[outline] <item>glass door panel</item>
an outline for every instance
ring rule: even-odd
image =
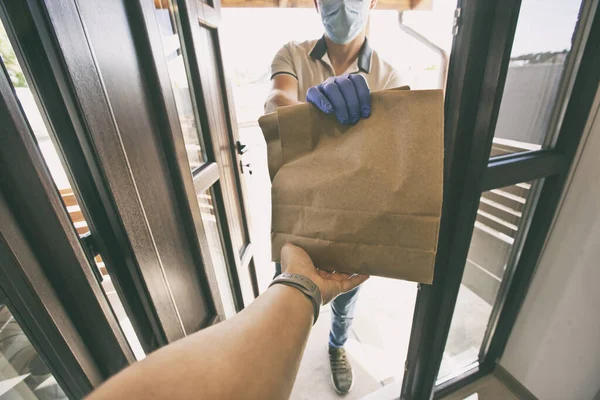
[[[560,111],[570,89],[569,78],[574,75],[572,58],[578,56],[572,52],[574,45],[576,27],[580,16],[581,0],[560,1],[522,0],[511,55],[491,152],[492,157],[512,153],[536,150],[552,146],[557,130],[557,124],[561,115]]]
[[[218,59],[213,50],[214,43],[205,28],[198,25],[199,18],[203,16],[203,8],[197,10],[195,6],[186,13],[182,12],[182,5],[172,0],[156,0],[154,4],[154,13],[161,36],[163,53],[166,63],[186,150],[188,164],[190,165],[195,201],[188,197],[199,212],[199,217],[195,224],[203,226],[197,232],[205,268],[211,269],[212,285],[219,298],[220,317],[229,318],[253,298],[251,291],[241,292],[235,269],[245,270],[242,258],[251,253],[244,227],[244,218],[239,190],[225,190],[235,183],[234,175],[237,163],[231,161],[230,152],[234,147],[229,135],[226,119],[219,108],[226,104],[222,96],[219,78]],[[195,32],[191,37],[187,34],[190,28]],[[199,61],[198,67],[194,61]]]
[[[438,384],[464,372],[479,361],[480,352],[493,309],[502,301],[500,294],[501,288],[507,285],[517,261],[521,243],[527,233],[529,221],[532,214],[541,182],[529,183],[524,182],[511,186],[484,192],[481,196],[477,216],[465,267],[438,377]]]
[[[197,170],[206,160],[206,155],[203,144],[201,144],[201,129],[195,114],[196,109],[191,92],[179,33],[180,29],[172,0],[156,0],[155,5],[156,17],[161,36],[164,53],[167,63],[168,71],[184,141],[189,164],[192,171]]]
[[[216,275],[220,293],[222,294],[224,311],[227,319],[236,313],[227,266],[223,244],[223,237],[219,227],[218,217],[216,212],[213,189],[210,188],[199,193],[197,197],[202,221],[207,239],[211,257]]]
[[[6,304],[0,304],[0,398],[8,400],[17,399],[66,400],[68,399],[52,374],[17,322]]]

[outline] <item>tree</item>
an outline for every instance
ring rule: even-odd
[[[12,82],[15,87],[27,87],[27,82],[26,84],[25,78],[16,58],[14,51],[10,43],[4,26],[0,22],[0,56],[5,66],[8,71],[10,78]]]

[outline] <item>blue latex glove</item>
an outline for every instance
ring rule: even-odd
[[[327,114],[334,113],[341,124],[353,124],[359,121],[360,118],[366,118],[370,116],[371,110],[371,105],[370,90],[364,76],[357,74],[347,74],[336,77],[329,78],[319,85],[311,87],[307,93],[306,101],[311,103]]]

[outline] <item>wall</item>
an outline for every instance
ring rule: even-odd
[[[508,71],[496,128],[495,137],[528,143],[539,144],[543,143],[556,98],[557,89],[562,75],[563,67],[562,63],[551,64],[549,63],[518,66],[511,65]]]
[[[600,389],[600,291],[597,287],[600,283],[600,172],[600,125],[600,91],[588,127],[591,127],[580,157],[528,294],[510,338],[500,364],[540,399],[556,399],[591,400]]]

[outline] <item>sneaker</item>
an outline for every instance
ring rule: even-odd
[[[344,348],[337,348],[329,346],[329,356],[331,371],[332,382],[335,389],[338,394],[345,394],[351,391],[354,381],[354,377],[352,369]]]

